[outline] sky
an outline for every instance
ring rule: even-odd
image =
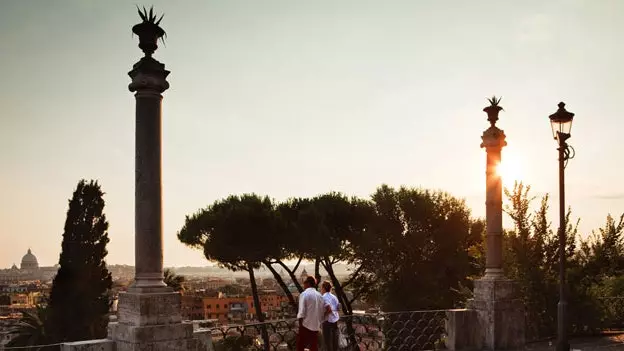
[[[481,133],[489,126],[483,108],[492,94],[503,96],[499,127],[506,132],[508,145],[503,151],[503,163],[511,170],[503,182],[509,187],[515,178],[531,185],[533,195],[551,194],[551,217],[557,223],[557,153],[548,118],[562,100],[575,116],[570,143],[578,152],[566,169],[567,200],[584,236],[603,224],[608,213],[618,216],[624,211],[622,112],[624,46],[620,39],[624,29],[624,2],[618,0],[472,1],[455,0],[406,1],[295,1],[289,0],[153,1],[156,12],[166,14],[161,24],[168,36],[154,55],[171,71],[163,102],[163,189],[164,257],[166,266],[207,265],[201,253],[181,245],[175,236],[187,215],[227,195],[254,192],[279,200],[336,191],[367,198],[382,183],[444,190],[465,200],[477,217],[485,214],[485,151],[479,147]],[[139,21],[134,2],[81,0],[0,0],[0,238],[0,268],[16,264],[30,246],[42,266],[57,263],[68,201],[79,179],[98,179],[105,193],[110,241],[107,261],[113,265],[134,263],[134,97],[128,90],[128,71],[142,55],[130,28]]]

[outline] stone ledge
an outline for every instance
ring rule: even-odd
[[[120,324],[115,327],[112,335],[108,335],[114,340],[136,343],[147,343],[167,341],[175,341],[183,339],[189,339],[193,337],[193,328],[191,324],[175,324],[161,325],[139,326]]]
[[[149,343],[137,343],[121,341],[118,341],[116,345],[116,350],[119,351],[171,351],[169,350],[178,351],[193,351],[198,350],[198,344],[196,339],[180,339],[182,340],[168,341]]]
[[[113,340],[105,339],[98,339],[94,340],[90,340],[74,342],[63,343],[61,346],[61,351],[115,351],[115,343]]]

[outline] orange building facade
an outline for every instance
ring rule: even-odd
[[[209,319],[218,320],[219,323],[233,323],[247,321],[251,321],[255,319],[256,309],[251,295],[244,297],[202,297],[204,319]],[[277,319],[283,317],[283,312],[288,305],[288,301],[287,297],[274,294],[264,294],[259,296],[263,313],[266,319]]]

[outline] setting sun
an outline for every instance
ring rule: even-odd
[[[511,188],[514,184],[514,182],[518,182],[523,181],[524,175],[524,167],[518,159],[508,158],[503,161],[498,165],[496,170],[498,174],[502,177],[503,186]]]

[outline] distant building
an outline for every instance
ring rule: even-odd
[[[205,319],[204,312],[204,308],[203,299],[201,296],[189,295],[181,295],[181,312],[184,319],[189,320],[201,320]]]
[[[0,269],[0,283],[14,283],[26,281],[48,281],[53,279],[57,272],[59,266],[57,265],[50,267],[40,267],[37,258],[29,248],[27,252],[23,257],[19,268],[14,264],[10,269]]]
[[[301,282],[305,281],[305,280],[308,276],[308,274],[304,266],[303,269],[301,273],[300,278]]]
[[[220,289],[231,283],[227,280],[226,280],[218,278],[209,278],[205,285],[207,289],[216,290]]]
[[[253,321],[256,317],[255,315],[256,311],[252,296],[239,297],[202,297],[203,307],[203,318],[207,320],[216,320],[222,324],[235,323],[239,323],[245,321]],[[265,291],[259,295],[260,302],[262,307],[263,313],[268,320],[282,318],[284,317],[285,307],[288,307],[288,299],[284,296],[278,295],[273,291]],[[183,304],[187,306],[186,311],[197,310],[195,299],[189,297],[186,303],[183,299]],[[187,318],[191,316],[187,315]]]

